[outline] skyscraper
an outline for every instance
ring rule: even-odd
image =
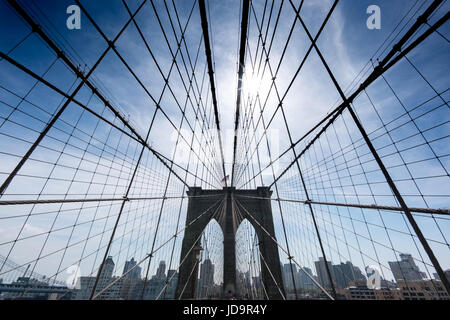
[[[104,279],[108,279],[111,278],[114,270],[115,264],[112,259],[112,256],[108,256],[108,257],[105,261],[104,266],[100,275],[100,278]]]
[[[422,280],[426,278],[426,274],[420,271],[419,267],[416,265],[414,260],[411,254],[406,254],[399,254],[401,260],[399,261],[389,262],[390,267],[396,281],[402,279],[408,281],[415,281]]]
[[[328,275],[326,266],[325,261],[323,257],[319,257],[319,261],[315,261],[315,266],[319,282],[323,287],[330,288],[331,286]],[[332,277],[334,280],[332,264],[330,261],[326,261]]]
[[[199,288],[200,289],[199,293],[200,297],[206,297],[209,295],[214,284],[214,265],[211,261],[210,259],[205,259],[205,261],[200,265],[200,269]]]
[[[337,265],[332,265],[332,274],[336,283],[336,288],[343,288],[347,287],[349,282],[357,280],[366,280],[360,269],[352,264],[349,260],[345,263],[341,263]]]
[[[95,292],[97,295],[100,291],[104,291],[97,299],[119,299],[122,289],[123,283],[123,279],[116,281],[114,285],[108,286],[118,278],[113,278],[113,273],[115,265],[111,256],[109,256],[105,261],[102,271],[99,277]],[[80,300],[89,299],[93,290],[96,281],[96,277],[92,276],[83,276],[79,278],[80,289],[77,293],[75,298]]]
[[[312,276],[312,278],[316,278],[313,274],[311,269],[307,267],[303,267],[303,271],[299,269],[296,275],[296,284],[297,288],[308,289],[312,289],[317,287],[311,279]],[[305,275],[305,272],[309,274],[310,278],[306,273]]]
[[[444,271],[445,274],[448,280],[450,280],[450,269],[448,269]],[[435,273],[433,274],[435,279],[437,280],[441,280],[438,274],[439,273]]]
[[[178,280],[178,274],[176,270],[170,269],[169,268],[167,275],[167,281],[171,281],[168,284],[162,297],[164,299],[174,299],[175,297],[175,292]]]
[[[294,276],[294,280],[297,276],[297,268],[295,264],[292,264],[292,271],[289,263],[285,264],[284,264],[282,268],[282,273],[284,281],[285,288],[288,289],[293,289],[294,287],[293,282],[293,278]]]
[[[166,264],[164,260],[163,259],[160,263],[156,273],[156,278],[163,279],[167,276],[165,274]]]
[[[136,262],[133,257],[131,260],[125,262],[125,265],[123,270],[123,274],[124,274],[130,270],[134,267],[135,267],[132,271],[127,274],[124,278],[129,279],[139,279],[141,275],[141,267],[137,266],[136,268]]]

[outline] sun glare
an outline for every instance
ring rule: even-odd
[[[259,93],[265,92],[270,85],[270,81],[267,77],[263,77],[259,76],[255,73],[256,74],[252,74],[250,71],[245,77],[244,75],[243,84],[243,91],[245,95],[245,96],[249,96],[251,97],[255,96]]]

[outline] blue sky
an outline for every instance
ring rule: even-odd
[[[373,56],[404,15],[414,18],[404,26],[406,30],[415,20],[414,11],[422,12],[432,1],[341,0],[317,43],[341,87],[346,88]],[[421,131],[444,122],[436,129],[425,131],[425,139],[418,136],[398,143],[397,147],[402,149],[439,138],[435,143],[404,152],[402,162],[395,154],[385,158],[387,167],[401,164],[388,170],[396,179],[407,178],[397,184],[402,193],[414,195],[405,199],[410,206],[436,208],[449,207],[449,178],[445,171],[450,168],[448,135],[448,105],[419,116],[437,106],[440,99],[434,99],[411,113]],[[213,46],[218,99],[227,173],[231,173],[232,148],[237,76],[237,57],[240,17],[239,0],[219,1],[208,1]],[[61,139],[44,139],[43,145],[60,150],[71,150],[77,154],[88,145],[93,154],[111,161],[121,186],[97,192],[121,196],[130,178],[131,169],[115,158],[118,150],[122,150],[124,158],[132,164],[136,163],[139,149],[137,144],[99,122],[72,102],[58,123],[61,128],[75,126],[84,132],[73,132],[74,136],[96,138],[87,145],[57,130],[51,130],[52,137]],[[435,92],[404,59],[384,75],[400,99],[395,97],[383,80],[379,79],[354,101],[354,107],[368,133],[383,126],[368,98],[373,101],[384,123],[388,123],[403,113],[401,102],[409,109],[435,96]],[[285,98],[283,106],[292,136],[295,142],[340,102],[339,95],[314,49]],[[315,200],[388,204],[397,205],[385,183],[377,184],[383,177],[376,171],[367,181],[356,175],[352,183],[361,183],[361,193],[385,194],[379,197],[347,197],[339,184],[327,187],[332,196],[320,190],[327,183],[319,176],[327,168],[331,170],[342,158],[332,153],[339,152],[337,135],[343,147],[361,138],[345,112],[343,118],[349,125],[350,134],[346,134],[344,122],[337,121],[335,129],[338,134],[328,133],[329,150],[322,151],[322,158],[332,157],[320,165],[322,159],[311,151],[300,163],[310,180]],[[43,22],[52,39],[64,48],[71,59],[83,69],[89,70],[107,47],[106,43],[84,14],[81,19],[81,30],[67,30],[66,25],[66,9],[73,1],[20,1],[26,10]],[[111,50],[93,73],[93,82],[144,138],[155,110],[155,104]],[[45,108],[44,112],[23,102],[19,110],[28,111],[28,116],[16,111],[0,129],[0,148],[14,155],[23,154],[29,145],[22,140],[33,141],[60,104],[62,97],[39,83],[26,99]],[[27,193],[52,198],[61,192],[67,196],[95,192],[84,185],[65,185],[52,179],[69,175],[62,165],[77,167],[76,160],[63,158],[42,148],[35,151],[34,158],[58,163],[59,173],[49,165],[34,161],[24,167],[22,173],[38,173],[44,177],[51,175],[52,183],[24,177],[17,178],[8,190],[9,198],[27,198]],[[79,82],[61,61],[55,61],[55,56],[37,35],[31,34],[10,56],[61,89],[70,93]],[[134,26],[130,24],[116,43],[117,49],[155,99],[159,101],[164,85],[164,81]],[[434,34],[407,56],[447,102],[450,47],[440,36]],[[193,1],[175,1],[181,24],[185,25],[192,8],[192,16],[187,28],[186,41],[192,64],[199,51],[195,77],[200,83],[206,68],[198,7]],[[109,1],[82,1],[83,5],[109,39],[113,39],[130,17],[121,0]],[[169,74],[172,58],[151,5],[146,3],[136,18],[164,74]],[[276,81],[279,92],[284,93],[310,43],[301,26],[297,24]],[[5,53],[28,34],[31,29],[2,1],[0,5],[0,50]],[[181,77],[174,68],[169,79],[174,96],[166,89],[160,104],[170,119],[179,127],[186,96]],[[148,143],[167,157],[171,159],[177,137],[176,131],[162,114],[158,112]],[[0,85],[23,97],[35,81],[6,62],[0,61]],[[294,17],[289,1],[285,1],[270,57],[271,65],[275,69]],[[331,0],[305,1],[301,16],[314,36],[331,6]],[[160,195],[163,190],[144,189],[146,175],[161,175],[156,181],[164,181],[167,173],[146,153],[144,158],[150,169],[143,169],[132,193]],[[276,139],[271,148],[272,156],[277,156],[290,145],[282,117],[279,111],[270,126]],[[313,229],[307,216],[287,215],[291,235],[302,249],[301,240]],[[304,199],[303,190],[291,182],[299,177],[293,168],[280,182],[280,197]],[[442,242],[442,236],[435,226],[440,226],[448,240],[449,220],[432,220],[428,218],[418,218],[428,238]],[[87,88],[83,87],[75,97],[113,122],[115,118]],[[417,132],[417,128],[408,125],[392,130],[406,120],[404,116],[387,125],[394,139],[401,139]],[[366,26],[367,6],[377,4],[381,10],[381,30],[369,30]],[[155,3],[172,50],[176,51],[175,39],[162,0]],[[22,220],[26,227],[24,233],[37,234],[48,227],[49,219]],[[163,234],[169,235],[179,204],[174,200],[163,219]],[[189,151],[183,141],[174,159],[184,167],[195,168],[195,157],[187,161]],[[17,105],[20,99],[1,88],[2,118],[11,111],[3,103]],[[19,231],[13,218],[2,225],[2,241],[8,241]],[[448,244],[432,243],[446,270],[450,265]],[[381,155],[396,153],[385,135],[373,141]],[[17,157],[2,153],[2,181],[18,161]],[[250,21],[249,42],[251,54],[255,54],[258,37],[253,12]],[[211,151],[199,135],[194,147],[204,161],[211,161],[207,156]],[[278,103],[273,91],[269,96],[263,119],[268,122]],[[401,218],[382,212],[392,227],[407,232],[407,226]],[[248,54],[244,94],[251,94],[254,82]],[[419,259],[408,239],[398,235],[395,243],[399,251],[410,251]],[[26,263],[29,253],[26,247],[17,246],[12,257],[20,263]],[[403,161],[409,162],[427,158],[435,158],[408,166],[416,178],[425,177],[413,185]],[[276,164],[277,175],[293,159],[290,151]],[[271,82],[267,71],[261,82],[260,95],[265,98]],[[60,238],[50,239],[46,245],[58,249],[69,235],[61,234]],[[169,194],[180,195],[183,186],[172,179]],[[450,8],[446,2],[428,22],[433,23]],[[194,112],[189,103],[185,113],[190,125],[196,125]],[[254,1],[255,14],[261,19],[265,1]],[[285,210],[305,214],[303,207],[286,203]],[[9,208],[6,213],[35,212],[37,208]],[[211,112],[209,88],[205,85],[201,94]],[[306,252],[316,250],[312,244],[303,252],[298,252],[314,271]],[[189,142],[192,135],[185,120],[181,131]],[[177,60],[184,81],[189,77],[178,54]],[[132,13],[139,7],[140,1],[132,0],[126,2]],[[145,228],[152,228],[156,217],[147,215]],[[343,253],[344,249],[331,238],[326,243]],[[272,172],[264,172],[264,184],[273,182]],[[262,166],[271,161],[262,147]],[[439,31],[448,38],[450,26],[446,24]],[[62,218],[55,220],[62,226],[70,225],[71,221]],[[363,157],[350,147],[346,156]],[[373,235],[386,242],[386,235],[373,230]],[[358,167],[364,171],[371,171],[373,164],[369,163]],[[126,241],[144,244],[135,234]],[[36,268],[42,273],[52,273],[43,264]],[[394,258],[390,253],[383,253],[383,263]],[[331,224],[323,223],[324,233],[331,232]],[[214,121],[210,121],[211,136],[215,137]],[[362,267],[366,263],[353,256],[355,263]],[[303,226],[304,234],[297,234],[296,225]],[[169,250],[165,250],[160,259],[169,259]],[[345,185],[348,179],[337,177],[338,183]],[[335,214],[349,214],[340,209],[333,208]],[[100,187],[106,180],[94,176]],[[158,212],[158,203],[152,203],[152,212]],[[180,34],[179,25],[174,20],[177,38]],[[262,135],[260,126],[254,135],[259,139]],[[192,185],[195,179],[190,175],[185,181]],[[351,210],[356,218],[363,211]],[[79,169],[69,173],[79,178]],[[129,230],[138,230],[137,226],[130,223]],[[280,2],[275,0],[274,11],[278,10]],[[8,251],[4,245],[0,252],[3,256]],[[218,186],[217,175],[210,183]],[[295,150],[299,151],[306,145],[302,142]],[[334,256],[335,263],[346,258]],[[274,212],[278,216],[278,205],[274,203]],[[373,132],[372,138],[385,131]],[[97,142],[107,140],[107,147]],[[63,146],[66,140],[71,142],[71,146]],[[23,129],[18,123],[34,129]],[[187,59],[187,52],[183,47],[183,56]],[[327,149],[325,136],[321,141]],[[170,12],[175,16],[170,0]]]

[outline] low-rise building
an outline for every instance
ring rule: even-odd
[[[399,288],[393,288],[383,287],[378,289],[374,289],[368,288],[365,282],[361,281],[354,281],[350,282],[348,287],[344,289],[336,289],[338,295],[348,300],[401,300],[402,296]]]
[[[396,282],[401,290],[402,294],[402,298],[405,300],[450,300],[450,298],[444,286],[441,281],[435,280],[430,280],[410,281],[400,280]]]
[[[348,300],[450,300],[450,298],[445,289],[441,281],[433,280],[421,280],[413,281],[397,280],[398,289],[391,286],[384,286],[378,289],[374,289],[368,288],[366,284],[360,281],[351,282],[348,288],[342,289],[337,289],[337,294],[341,297]]]

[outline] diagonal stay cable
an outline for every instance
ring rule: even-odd
[[[114,49],[114,45],[134,18],[139,12],[145,3],[144,0],[132,16],[122,28],[113,40],[108,41],[108,46],[100,57],[86,75],[81,72],[67,56],[47,35],[43,30],[25,11],[16,0],[8,0],[8,2],[30,26],[49,46],[64,62],[82,81],[70,96],[64,105],[60,109],[47,126],[16,167],[4,182],[0,188],[0,194],[3,194],[15,175],[21,168],[31,154],[53,125],[59,118],[69,104],[84,85],[87,85],[93,92],[134,135],[139,139],[140,143],[145,145],[170,171],[170,168],[162,158],[161,154],[155,151],[137,132],[98,90],[89,80],[89,78],[109,51],[110,49]],[[186,182],[173,172],[176,177],[184,184]],[[2,59],[6,59],[7,55],[1,54]]]
[[[212,101],[214,109],[214,113],[216,126],[219,142],[219,146],[221,155],[223,174],[225,185],[227,187],[227,181],[225,178],[226,174],[224,157],[222,140],[221,133],[219,116],[218,109],[216,93],[216,89],[214,77],[214,72],[211,52],[211,48],[209,36],[208,23],[205,5],[205,0],[199,0],[199,5],[201,20],[204,42],[206,58],[207,58],[208,71],[210,82],[210,86],[212,97]]]
[[[259,248],[258,249],[258,253],[265,266],[269,273],[269,274],[274,282],[283,300],[286,300],[286,298],[281,288],[282,284],[278,284],[278,283],[274,276],[272,271],[271,271],[270,267],[266,261]],[[234,206],[237,210],[237,216],[238,214],[241,218],[244,216],[241,211],[236,201],[237,201],[235,197],[233,197],[233,208]],[[244,211],[248,212],[247,210]]]
[[[145,93],[154,104],[156,108],[160,111],[174,129],[174,130],[178,132],[180,131],[175,124],[168,114],[166,110],[165,111],[151,92],[150,92],[148,87],[144,84],[142,80],[131,67],[129,63],[125,60],[123,56],[117,49],[113,44],[111,47],[112,50],[136,81]],[[79,0],[75,0],[76,3],[87,17],[91,23],[106,42],[111,45],[111,40],[107,37],[105,33],[95,21],[92,16],[80,2]],[[182,117],[186,119],[186,121],[192,132],[192,127],[189,121],[186,117],[186,114],[182,112],[181,107],[176,99],[177,106],[180,110],[182,114]],[[179,133],[182,140],[188,145],[190,145],[184,134]],[[153,1],[151,1],[152,6],[155,11],[155,14],[157,14],[156,10],[154,7]],[[202,158],[194,151],[198,159]],[[181,46],[181,42],[178,43],[178,48],[182,47]],[[210,168],[206,167],[206,171],[210,172]],[[178,176],[179,180],[185,182]],[[199,147],[204,151],[203,146]],[[148,1],[144,1],[141,5],[147,2]],[[175,175],[176,173],[172,170]],[[168,167],[169,171],[171,169]],[[215,178],[219,180],[218,177]]]
[[[292,199],[280,198],[269,198],[252,196],[238,195],[236,196],[240,197],[257,199],[266,200],[274,200],[279,201],[300,203],[307,204],[313,204],[331,206],[337,206],[370,209],[384,210],[395,211],[403,211],[403,208],[395,206],[385,206],[373,204],[367,204],[344,203],[330,202],[307,200]],[[450,215],[450,210],[448,209],[419,208],[409,207],[410,211],[415,212],[433,214]]]
[[[172,275],[170,279],[168,279],[165,285],[157,296],[155,300],[158,300],[162,294],[166,289],[169,283],[171,282],[182,265],[186,260],[190,253],[201,238],[203,233],[203,230],[205,230],[207,226],[205,226],[202,231],[193,243],[193,244],[186,254],[182,259],[178,267],[174,273]],[[215,211],[211,217],[211,219],[215,218],[218,212],[223,211],[224,206],[225,202],[225,198],[221,199],[222,203],[217,207]]]
[[[121,279],[125,277],[154,254],[166,245],[173,239],[177,237],[180,233],[184,232],[187,228],[196,222],[213,208],[214,208],[221,200],[223,204],[223,199],[219,199],[219,200],[205,210],[193,220],[187,224],[184,228],[182,228],[159,246],[155,248],[152,252],[148,253],[144,258],[126,272],[112,282],[91,298],[94,300],[111,287]],[[220,204],[216,210],[217,211],[220,206]]]
[[[240,41],[238,78],[236,105],[235,117],[234,136],[233,149],[232,172],[231,185],[233,186],[235,175],[235,165],[236,160],[238,131],[240,114],[241,103],[242,83],[245,66],[245,59],[246,47],[247,33],[249,18],[249,0],[243,0],[242,16],[241,21]]]
[[[373,71],[349,97],[336,108],[320,121],[310,130],[279,156],[275,161],[279,160],[285,154],[292,148],[296,146],[328,120],[329,120],[316,135],[288,166],[280,173],[276,179],[276,181],[281,178],[314,142],[322,134],[359,94],[395,64],[408,52],[415,48],[420,43],[426,39],[432,32],[441,26],[450,18],[450,14],[448,13],[432,26],[432,28],[429,29],[420,36],[408,47],[402,50],[402,46],[409,38],[411,31],[419,28],[423,21],[427,16],[422,15],[404,36],[401,40],[394,45],[388,55],[377,65]],[[389,60],[395,53],[400,51],[400,53],[391,60]],[[276,182],[274,181],[272,185]]]
[[[266,233],[271,240],[286,254],[288,255],[288,253],[286,249],[274,238],[274,236],[269,233],[253,216],[236,198],[236,204],[241,207],[243,208],[243,209],[250,218],[260,227],[262,231]],[[292,256],[292,261],[319,287],[331,300],[335,300],[334,299],[320,283],[305,270],[303,266],[299,263]]]
[[[351,105],[352,102],[347,99],[335,77],[328,65],[317,45],[313,43],[316,52],[343,101],[342,109],[335,114],[340,115],[344,110],[348,110],[355,124],[360,132],[383,174],[390,188],[396,199],[401,206],[410,224],[414,230],[440,278],[447,292],[450,293],[450,284],[443,270],[429,245],[424,237],[422,232],[411,213],[396,185],[393,181],[384,164],[353,109]],[[423,25],[430,16],[442,2],[442,0],[435,0],[417,20],[413,27],[416,26],[417,29],[411,28],[401,40],[397,44],[393,49],[380,63],[373,72],[379,73],[376,70],[381,68],[399,51],[401,51],[401,46],[406,43],[419,27]],[[299,17],[302,26],[311,41],[314,41],[303,20]],[[436,23],[441,25],[446,22],[450,15],[448,11],[447,14]],[[397,56],[394,60],[400,57],[404,57],[410,47],[408,47]],[[426,31],[430,34],[434,32],[434,26]],[[294,4],[289,0],[292,6],[295,10]],[[424,38],[418,42],[412,44],[419,44]],[[298,158],[294,161],[297,163]]]

